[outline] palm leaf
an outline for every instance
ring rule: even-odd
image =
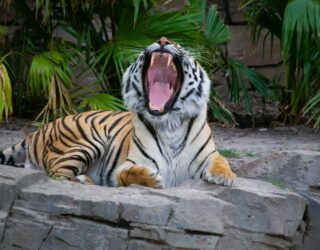
[[[105,93],[99,93],[101,94],[97,94],[90,96],[85,97],[81,102],[80,105],[81,108],[89,107],[90,109],[97,110],[124,110],[126,109],[121,99],[115,97],[109,94]]]
[[[285,8],[288,0],[244,0],[241,6],[245,11],[245,14],[248,20],[251,29],[252,39],[254,44],[258,43],[263,29],[267,31],[267,36],[269,33],[271,40],[275,36],[281,39],[282,27],[283,20]]]
[[[4,64],[3,64],[0,59],[0,125],[2,121],[3,112],[6,118],[11,114],[13,110],[12,105],[12,91],[11,82],[9,77],[8,72]]]
[[[289,2],[286,8],[285,13],[282,32],[282,49],[284,53],[284,59],[287,60],[289,59],[292,52],[292,47],[296,48],[296,54],[298,55],[304,53],[304,49],[310,44],[310,41],[314,39],[314,34],[320,34],[320,4],[318,0],[295,0]],[[319,39],[317,39],[319,46]]]
[[[64,86],[69,87],[73,84],[70,79],[71,77],[71,72],[68,63],[69,59],[57,51],[45,51],[34,56],[30,68],[29,77],[29,81],[31,88],[33,92],[37,92],[39,95],[43,91],[47,95],[48,95],[53,74],[56,75]]]
[[[204,33],[206,38],[211,45],[215,46],[229,41],[231,37],[230,29],[223,22],[219,16],[219,15],[215,7],[211,7],[209,10],[207,18],[207,22],[205,26],[205,30]]]
[[[148,4],[146,0],[133,0],[134,11],[134,15],[133,26],[135,27],[138,17],[140,6],[142,1],[145,9],[149,8],[148,7]]]
[[[239,60],[232,58],[228,58],[227,63],[227,68],[231,78],[231,101],[234,103],[238,103],[240,99],[240,90],[242,90],[243,98],[245,109],[249,114],[253,115],[251,103],[248,93],[248,86],[252,87],[252,88],[260,93],[264,97],[271,99],[275,99],[275,93],[269,89],[268,85],[269,85],[270,81],[265,77],[254,70],[249,68],[241,63]]]
[[[261,34],[262,29],[266,29],[271,36],[276,36],[281,39],[281,47],[284,61],[285,79],[285,90],[280,102],[281,112],[285,120],[288,118],[293,123],[298,122],[306,113],[312,121],[315,117],[312,113],[315,109],[309,109],[310,105],[315,103],[317,90],[320,88],[320,55],[319,51],[320,45],[320,41],[319,37],[320,31],[320,2],[316,0],[245,0],[243,6],[245,9],[253,35],[253,41],[257,43]]]
[[[219,97],[214,91],[212,91],[211,96],[208,107],[209,107],[210,112],[214,119],[220,122],[225,124],[229,127],[234,127],[236,124],[236,122],[234,118],[232,113],[226,108],[224,104]]]
[[[42,124],[45,124],[49,122],[51,118],[55,119],[62,116],[67,115],[74,113],[71,98],[68,89],[62,84],[61,83],[59,79],[56,75],[52,75],[51,79],[49,95],[48,96],[48,102],[37,116],[35,119],[36,121],[42,118]]]
[[[65,114],[69,114],[73,112],[71,98],[69,92],[70,87],[72,87],[71,75],[71,71],[68,65],[70,61],[69,55],[54,50],[52,51],[46,51],[38,54],[33,57],[29,73],[29,82],[32,92],[39,95],[44,93],[48,100],[46,105],[37,117],[36,120],[42,118],[44,122],[48,122],[52,111],[54,118]]]
[[[315,94],[313,98],[309,99],[311,100],[307,103],[306,108],[304,114],[309,116],[308,123],[314,122],[314,128],[316,128],[320,127],[320,91],[318,91],[316,95]]]

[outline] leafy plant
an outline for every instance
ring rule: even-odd
[[[117,98],[111,95],[105,93],[101,93],[99,94],[95,94],[91,96],[84,97],[80,104],[81,109],[82,108],[88,107],[91,109],[95,110],[99,109],[112,110],[124,110],[126,109],[122,102]]]
[[[164,9],[157,1],[151,0],[118,1],[108,0],[93,1],[89,0],[37,0],[33,5],[26,0],[6,1],[16,10],[17,16],[14,23],[19,28],[10,44],[4,44],[4,51],[13,52],[7,61],[17,74],[11,75],[15,94],[14,99],[15,109],[32,110],[38,112],[37,118],[45,122],[52,118],[87,109],[124,109],[120,96],[121,76],[126,68],[146,46],[163,36],[167,37],[187,48],[201,63],[210,73],[219,68],[225,68],[233,80],[232,89],[232,101],[236,103],[239,99],[239,91],[247,92],[247,85],[257,90],[264,96],[269,97],[267,86],[268,80],[232,59],[224,58],[222,51],[218,45],[228,42],[231,36],[229,28],[222,22],[215,7],[209,6],[205,0],[190,0],[188,4],[179,10]],[[235,123],[231,113],[225,108],[217,94],[212,90],[211,102],[209,106],[213,117],[230,125]],[[252,114],[251,104],[248,96],[244,94],[247,111]],[[81,83],[80,79],[85,75],[91,82]]]
[[[274,36],[279,38],[281,42],[281,48],[283,56],[283,65],[285,72],[285,87],[281,97],[280,110],[284,120],[292,123],[296,123],[304,120],[306,115],[309,122],[313,121],[316,128],[320,123],[320,117],[319,113],[320,107],[320,97],[319,93],[320,85],[320,36],[320,4],[319,0],[261,0],[245,0],[243,6],[246,11],[250,26],[251,26],[253,42],[257,43],[261,36],[262,29],[267,31],[264,40],[269,36],[272,40]]]
[[[276,94],[272,91],[268,87],[270,81],[267,78],[239,62],[240,61],[236,59],[230,58],[227,61],[227,69],[230,74],[231,82],[231,99],[233,103],[238,103],[240,99],[240,90],[242,90],[243,98],[245,109],[248,113],[252,115],[253,113],[248,93],[248,89],[247,85],[258,91],[262,96],[267,98],[274,99]]]
[[[5,65],[2,61],[4,60],[2,58],[0,61],[0,124],[2,121],[2,116],[4,112],[6,119],[12,112],[12,102],[11,98],[12,94],[11,82],[8,73],[7,69]]]
[[[259,92],[263,98],[275,99],[275,93],[269,88],[270,82],[266,77],[252,69],[249,68],[243,64],[238,60],[234,58],[225,57],[221,49],[217,45],[224,43],[230,40],[231,36],[230,30],[222,21],[219,17],[219,15],[215,8],[211,8],[208,13],[208,15],[205,19],[204,11],[202,11],[202,19],[204,28],[204,32],[207,44],[206,49],[209,49],[211,54],[216,54],[216,65],[210,70],[215,70],[218,68],[223,69],[229,77],[228,78],[231,83],[230,89],[231,95],[231,102],[235,104],[240,102],[240,90],[242,93],[246,112],[253,117],[254,115],[249,95],[248,94],[248,87]],[[226,109],[216,93],[213,90],[211,100],[209,107],[215,119],[228,125],[229,126],[234,126],[236,122],[231,113]]]

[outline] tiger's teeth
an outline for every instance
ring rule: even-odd
[[[161,114],[164,110],[164,105],[162,103],[162,107],[161,105],[160,109]]]
[[[152,110],[156,110],[156,108],[151,104],[153,103],[149,102],[149,109]],[[159,111],[162,112],[164,111],[164,104],[161,105],[163,106],[161,106]]]
[[[149,109],[152,110],[153,110],[153,104],[152,106],[151,102],[149,102]]]
[[[174,63],[171,63],[171,65],[174,71],[176,71],[176,67]]]
[[[151,61],[150,66],[151,67],[154,63],[155,54],[153,53],[151,57]]]
[[[173,59],[172,55],[168,55],[167,67],[169,67],[172,63],[172,59]]]

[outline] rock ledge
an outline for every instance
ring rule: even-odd
[[[95,186],[84,186],[80,184],[50,180],[41,172],[4,166],[0,166],[0,187],[1,191],[0,202],[0,249],[154,249],[300,249],[305,231],[304,215],[307,201],[298,194],[278,188],[267,182],[242,178],[237,179],[234,187],[229,188],[206,184],[201,181],[190,181],[179,187],[158,190],[138,186],[115,188],[110,188]]]

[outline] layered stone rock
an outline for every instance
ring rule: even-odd
[[[137,186],[114,188],[94,186],[86,186],[76,183],[55,181],[47,178],[42,172],[31,170],[0,166],[1,209],[0,214],[0,231],[2,236],[0,245],[0,249],[178,249],[287,249],[301,246],[302,239],[306,200],[301,196],[289,191],[282,190],[272,184],[262,181],[238,178],[234,186],[230,188],[207,184],[201,181],[190,181],[179,187],[162,189],[153,189]]]

